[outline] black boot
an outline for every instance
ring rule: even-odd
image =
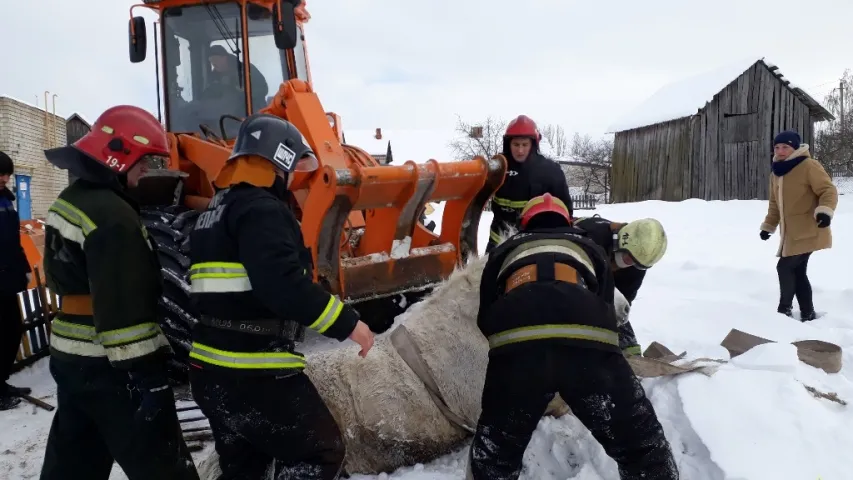
[[[785,315],[789,317],[793,317],[792,308],[793,307],[783,307],[781,306],[777,308],[777,313],[780,313]]]
[[[814,310],[806,312],[801,312],[800,318],[801,322],[805,322],[814,320],[817,318],[816,313]]]
[[[17,387],[6,383],[0,386],[0,393],[4,393],[13,396],[18,397],[31,394],[32,390],[27,387]]]
[[[0,411],[9,410],[14,408],[21,403],[22,399],[7,394],[3,394],[5,395],[0,396]]]

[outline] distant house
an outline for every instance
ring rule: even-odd
[[[713,200],[768,198],[768,178],[772,153],[772,138],[780,131],[791,129],[800,132],[804,142],[813,144],[814,123],[834,119],[832,114],[804,91],[790,83],[779,71],[778,67],[762,59],[750,58],[664,87],[611,127],[608,133],[615,133],[612,169],[612,202],[655,200],[677,201],[690,198]]]
[[[91,124],[78,113],[75,113],[66,119],[66,144],[70,145],[74,143],[91,131]],[[68,171],[68,180],[70,184],[77,179]]]
[[[376,128],[372,135],[368,135],[363,131],[343,131],[344,143],[345,144],[360,148],[373,157],[380,165],[388,165],[393,159],[390,140],[383,133],[381,128]]]

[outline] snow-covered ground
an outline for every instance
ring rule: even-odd
[[[686,350],[688,357],[710,357],[728,360],[730,356],[720,343],[732,327],[780,342],[758,347],[722,366],[711,378],[698,373],[643,381],[670,441],[685,480],[836,480],[851,479],[849,453],[853,445],[853,408],[811,396],[804,384],[853,402],[853,279],[853,197],[843,195],[833,222],[834,248],[814,254],[808,268],[820,319],[806,324],[775,313],[778,291],[775,267],[776,236],[763,243],[757,233],[766,209],[766,201],[709,202],[694,200],[672,203],[654,201],[600,207],[594,212],[620,222],[652,215],[662,221],[669,233],[669,249],[664,260],[649,273],[632,310],[631,319],[643,347],[656,340],[678,353]],[[618,480],[614,464],[575,418],[565,417],[561,419],[543,418],[525,454],[524,480]],[[0,412],[0,479],[37,479],[51,414],[23,403],[16,411]],[[464,478],[465,448],[429,464],[404,468],[390,475],[356,476],[352,479],[447,480]],[[812,338],[836,343],[844,349],[844,367],[839,374],[828,374],[797,361],[795,349],[785,343]],[[55,403],[54,388],[44,361],[14,376],[14,384],[33,386],[36,396]],[[485,212],[479,234],[481,249],[487,239],[491,214]],[[112,478],[125,478],[117,471]],[[440,206],[431,217],[440,216]]]

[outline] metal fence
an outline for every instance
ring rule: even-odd
[[[598,204],[601,203],[601,196],[597,195],[571,195],[571,199],[573,204],[573,209],[580,210],[584,210],[595,209]],[[489,200],[484,207],[484,211],[491,211],[491,203]]]

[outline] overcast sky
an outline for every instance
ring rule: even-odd
[[[834,87],[845,68],[853,68],[853,0],[727,0],[705,1],[665,0],[638,1],[512,0],[308,0],[308,9],[313,18],[305,28],[315,86],[326,110],[342,114],[345,128],[403,128],[448,129],[459,115],[470,122],[490,115],[508,118],[524,112],[541,124],[558,123],[568,131],[601,135],[610,124],[664,85],[752,54],[777,64],[784,75],[820,100]],[[128,61],[127,31],[128,7],[138,1],[112,0],[36,0],[5,2],[0,11],[0,34],[5,41],[0,58],[0,93],[43,105],[44,90],[58,94],[57,113],[66,116],[77,110],[92,119],[112,104],[132,103],[156,110],[152,38],[149,42],[149,61],[135,65]]]

